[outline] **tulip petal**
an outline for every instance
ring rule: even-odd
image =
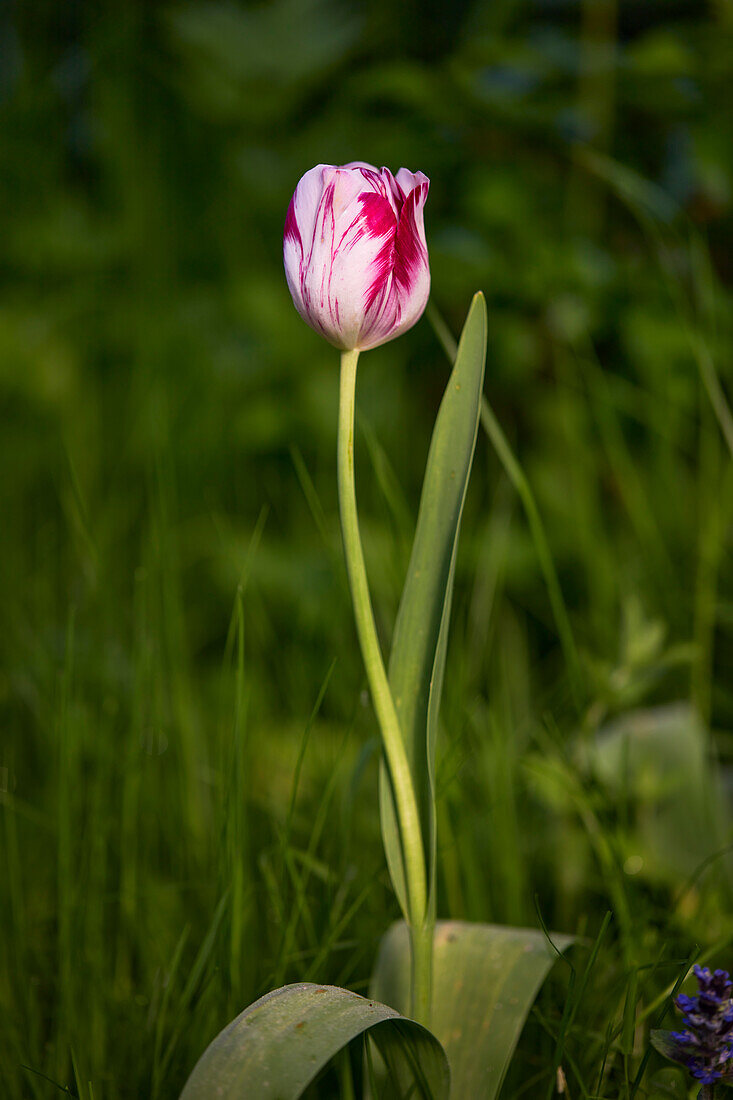
[[[312,239],[318,210],[323,192],[323,182],[324,174],[331,169],[330,165],[319,164],[304,174],[298,184],[289,208],[285,228],[285,237],[296,228],[306,249]]]
[[[310,323],[332,343],[337,340],[340,327],[338,304],[329,299],[329,287],[334,254],[335,234],[334,198],[338,181],[334,169],[329,167],[324,173],[323,188],[316,214],[313,232],[306,249],[306,256],[301,284],[302,297]]]
[[[409,295],[414,284],[419,278],[423,266],[427,268],[427,249],[424,229],[422,187],[416,187],[406,198],[400,214],[395,241],[394,274],[398,288]]]
[[[413,173],[404,167],[399,169],[396,175],[396,181],[401,190],[403,196],[407,196],[419,186],[425,185],[423,202],[427,195],[427,189],[429,186],[429,181],[426,175],[420,171]]]
[[[347,168],[355,168],[359,170],[366,184],[367,189],[372,190],[390,200],[390,202],[393,192],[389,181],[393,182],[391,174],[388,169],[378,170],[372,166],[361,162],[352,162]]]
[[[389,247],[385,245],[374,268],[374,276],[367,301],[366,323],[362,332],[360,346],[363,350],[377,346],[411,327],[420,317],[427,303],[430,286],[429,263],[424,231],[423,208],[429,183],[421,173],[422,179],[410,192],[402,204],[395,236]],[[406,182],[403,168],[398,174],[397,185],[401,187]]]
[[[312,325],[313,321],[304,301],[303,286],[306,267],[310,254],[317,215],[323,192],[323,173],[332,166],[320,164],[307,172],[299,181],[287,211],[284,232],[283,255],[287,282],[297,310],[307,323]]]
[[[363,190],[354,204],[346,210],[337,227],[337,243],[331,263],[328,286],[330,299],[339,318],[344,346],[360,347],[370,286],[383,254],[391,252],[397,225],[397,218],[389,198],[372,190]]]

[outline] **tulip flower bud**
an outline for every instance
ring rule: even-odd
[[[284,262],[287,281],[295,306],[305,321],[340,350],[365,350],[380,345],[410,328],[421,317],[429,297],[430,275],[422,212],[430,184],[425,174],[401,168],[395,177],[386,167],[380,170],[359,161],[340,167],[319,164],[301,178],[289,206],[284,229]]]

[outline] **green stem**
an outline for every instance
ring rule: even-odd
[[[427,916],[421,926],[410,926],[411,946],[411,1013],[414,1019],[429,1028],[431,1023],[432,984],[433,974],[433,948],[435,924],[435,917]]]
[[[371,602],[358,522],[354,478],[354,421],[356,374],[359,351],[342,352],[338,433],[338,489],[343,543],[357,632],[395,799],[405,871],[407,894],[407,918],[412,942],[412,1016],[424,1024],[428,1024],[432,963],[432,930],[428,907],[425,853],[418,806],[406,751],[380,648]]]

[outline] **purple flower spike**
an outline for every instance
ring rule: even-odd
[[[685,1031],[668,1033],[673,1049],[671,1056],[686,1066],[692,1075],[703,1084],[712,1084],[722,1078],[730,1079],[730,1068],[728,1064],[733,1056],[733,984],[727,972],[719,969],[712,972],[707,968],[695,966],[694,971],[699,987],[697,996],[691,997],[681,993],[676,999],[677,1008],[684,1013]]]
[[[287,281],[296,309],[307,323],[340,350],[367,350],[394,338],[414,325],[425,309],[431,284],[423,217],[430,181],[424,174],[401,168],[395,177],[387,168],[378,169],[358,161],[344,166],[319,165],[305,173],[298,184],[287,213],[284,232],[284,264]]]

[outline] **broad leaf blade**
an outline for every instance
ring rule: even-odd
[[[486,352],[487,317],[483,294],[475,294],[461,337],[453,369],[437,417],[429,451],[411,559],[397,617],[389,667],[389,678],[420,809],[422,833],[428,848],[428,871],[432,901],[434,878],[435,823],[433,814],[435,745],[460,523],[477,437]],[[404,871],[398,826],[388,774],[383,762],[380,777],[380,804],[383,836],[390,874],[403,910],[407,913]]]
[[[558,955],[538,930],[441,920],[436,927],[431,1028],[447,1054],[451,1069],[451,1097],[455,1100],[493,1100],[497,1096],[527,1016],[538,991]],[[383,939],[371,983],[372,995],[403,1010],[409,1003],[410,961],[409,935],[405,923],[394,924]],[[559,935],[553,941],[559,950],[567,949],[573,938]]]
[[[394,1096],[410,1094],[416,1100],[447,1100],[449,1093],[449,1071],[446,1057],[436,1039],[424,1028],[385,1005],[337,987],[302,983],[275,990],[248,1007],[214,1039],[197,1063],[181,1094],[181,1100],[291,1100],[297,1100],[334,1056],[356,1037],[369,1032],[395,1069]],[[420,1067],[416,1083],[411,1069],[412,1064]]]

